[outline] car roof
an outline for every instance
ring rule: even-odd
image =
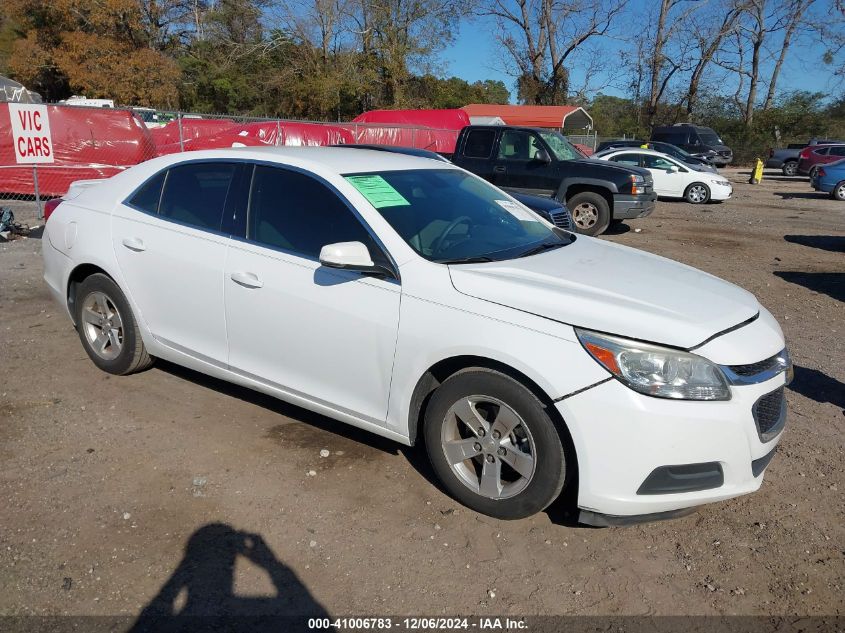
[[[623,147],[621,148],[613,148],[602,151],[601,154],[606,155],[606,154],[629,153],[641,153],[649,155],[653,155],[663,157],[667,157],[675,159],[667,154],[654,150],[647,149],[639,147]]]
[[[276,162],[319,172],[327,172],[341,175],[345,174],[378,171],[393,171],[417,169],[458,169],[448,163],[410,155],[373,149],[363,149],[353,152],[341,147],[313,146],[268,146],[266,147],[237,147],[221,149],[194,151],[168,155],[169,160],[158,164],[160,168],[189,161],[238,159]],[[147,163],[153,163],[156,159]]]

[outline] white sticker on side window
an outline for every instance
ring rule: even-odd
[[[526,207],[516,202],[505,200],[496,200],[495,202],[504,209],[510,213],[520,221],[525,221],[540,222],[539,218],[531,211]]]

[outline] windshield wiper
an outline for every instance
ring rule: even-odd
[[[486,256],[475,256],[471,257],[452,259],[436,260],[435,259],[436,263],[447,264],[458,264],[479,263],[490,262],[495,261],[491,258]]]
[[[531,256],[542,252],[548,250],[562,247],[567,244],[560,242],[545,242],[522,253],[516,257],[519,258]]]

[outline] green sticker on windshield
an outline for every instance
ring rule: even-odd
[[[410,206],[410,203],[380,175],[364,175],[362,176],[346,176],[345,179],[357,190],[377,209],[393,206]]]

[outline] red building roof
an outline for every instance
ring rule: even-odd
[[[558,128],[565,128],[578,129],[592,127],[592,119],[583,108],[575,106],[538,106],[516,105],[480,104],[469,104],[462,108],[471,117],[500,117],[506,124],[529,127]]]

